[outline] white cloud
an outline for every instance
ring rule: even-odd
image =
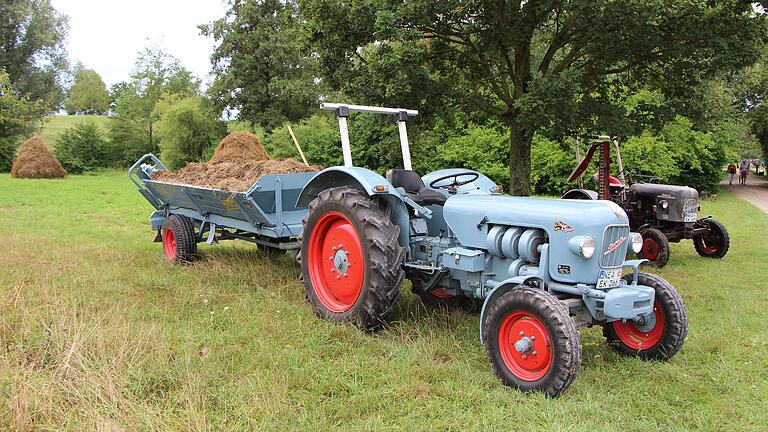
[[[200,35],[197,25],[210,22],[223,16],[226,10],[223,0],[135,0],[130,2],[111,0],[52,0],[54,7],[60,12],[70,17],[70,31],[68,39],[68,51],[72,61],[81,60],[87,68],[93,69],[101,75],[108,86],[128,79],[134,65],[137,53],[147,46],[160,46],[179,59],[180,63],[206,82],[210,68],[210,57],[214,44],[214,40]]]

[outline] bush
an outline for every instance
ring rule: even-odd
[[[15,154],[18,147],[18,142],[16,138],[12,137],[0,137],[0,172],[10,172]]]
[[[57,138],[57,144],[54,153],[67,172],[75,174],[92,171],[99,168],[110,166],[114,160],[107,141],[95,122],[90,120],[77,123],[73,126],[64,130]]]
[[[309,163],[326,166],[343,165],[343,160],[338,125],[332,117],[324,115],[315,115],[297,123],[290,125]],[[289,134],[288,125],[286,124],[273,130],[264,145],[272,158],[285,158],[290,157],[300,161],[300,156]],[[361,163],[354,158],[356,165]],[[357,148],[353,141],[352,147]]]
[[[533,142],[531,154],[531,189],[534,194],[560,196],[568,190],[579,186],[577,182],[568,182],[568,177],[574,168],[577,162],[575,155],[575,150],[557,142],[535,135]],[[585,187],[589,187],[589,183],[585,180]]]
[[[226,134],[226,124],[218,120],[216,113],[208,107],[207,101],[202,97],[197,95],[181,99],[170,97],[165,98],[159,102],[156,109],[159,119],[157,126],[157,131],[160,137],[159,145],[161,157],[170,169],[177,169],[190,161],[202,161],[204,154]]]
[[[442,144],[438,145],[437,152],[438,157],[442,162],[444,167],[451,167],[466,168],[476,170],[488,176],[498,184],[505,185],[509,183],[509,133],[502,133],[495,129],[476,125],[470,125],[463,134],[449,138]]]

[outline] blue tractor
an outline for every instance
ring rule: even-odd
[[[600,325],[609,343],[622,354],[649,360],[666,360],[678,353],[687,335],[687,309],[675,288],[662,278],[638,271],[643,260],[624,261],[629,248],[638,253],[644,240],[630,230],[626,212],[612,201],[565,200],[503,196],[496,184],[481,173],[463,168],[436,171],[422,177],[412,170],[405,122],[418,112],[410,110],[326,103],[320,107],[334,111],[339,122],[344,165],[313,173],[267,175],[260,178],[247,192],[234,192],[155,181],[153,172],[166,169],[153,154],[144,155],[129,171],[129,177],[155,209],[150,219],[169,261],[183,263],[194,260],[199,242],[212,244],[231,239],[251,241],[267,249],[296,250],[308,299],[319,318],[350,323],[365,331],[379,330],[391,319],[400,296],[400,284],[408,277],[414,292],[430,305],[476,305],[480,310],[480,337],[492,367],[504,383],[525,391],[540,391],[555,397],[567,389],[576,377],[582,360],[578,328]],[[368,169],[353,166],[347,124],[351,111],[392,115],[398,124],[404,167],[388,171],[384,177]]]
[[[660,277],[638,271],[643,260],[624,261],[629,248],[638,253],[643,241],[639,234],[630,232],[627,214],[614,202],[511,197],[501,195],[496,184],[481,173],[461,168],[433,172],[422,177],[412,170],[405,121],[417,111],[324,103],[322,107],[334,111],[339,122],[345,166],[328,168],[316,175],[301,192],[297,206],[309,208],[303,220],[300,259],[306,293],[318,317],[353,324],[364,330],[377,330],[388,322],[399,299],[401,281],[410,278],[415,292],[429,304],[480,302],[480,337],[494,370],[505,384],[524,390],[541,391],[553,397],[564,392],[575,378],[581,364],[581,347],[577,328],[601,324],[608,342],[621,353],[650,360],[668,360],[680,350],[687,333],[686,306],[673,286]],[[368,169],[353,166],[346,122],[351,111],[393,114],[399,127],[404,169],[389,170],[384,177]]]

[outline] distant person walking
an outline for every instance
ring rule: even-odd
[[[747,160],[743,160],[741,163],[740,168],[740,173],[739,184],[744,185],[746,185],[746,182],[750,164]]]
[[[727,175],[729,183],[731,186],[735,175],[737,171],[737,167],[735,162],[731,162],[727,167]]]

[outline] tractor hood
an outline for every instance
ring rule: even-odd
[[[609,201],[568,200],[558,199],[516,197],[493,195],[454,195],[449,197],[444,207],[444,216],[447,223],[462,245],[478,248],[485,248],[488,226],[496,224],[510,225],[543,229],[551,239],[555,233],[577,235],[591,235],[599,241],[607,225],[628,225],[628,219],[624,210],[614,203]]]
[[[698,193],[695,189],[685,186],[670,185],[650,183],[635,183],[630,186],[630,191],[635,191],[638,195],[649,196],[656,196],[666,194],[677,198],[684,199],[694,198],[698,200]]]
[[[496,195],[454,195],[449,197],[444,207],[444,219],[462,246],[488,250],[489,229],[499,225],[527,228],[537,228],[545,231],[546,237],[543,241],[549,244],[548,273],[558,282],[594,284],[600,271],[609,268],[618,268],[623,264],[629,244],[629,230],[627,214],[618,205],[610,201],[571,200],[512,197]],[[596,242],[597,251],[591,259],[585,259],[569,247],[569,242],[579,236],[591,236]]]

